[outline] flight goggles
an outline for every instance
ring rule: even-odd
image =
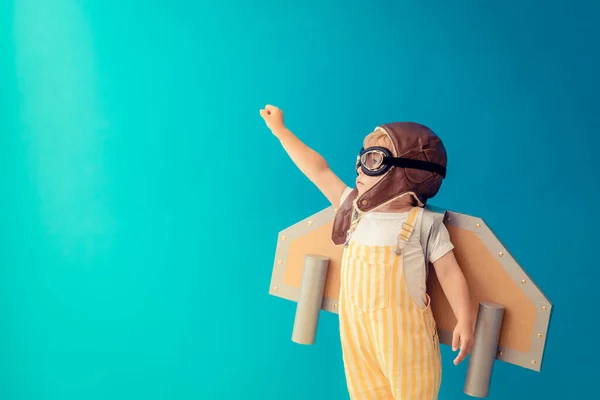
[[[357,158],[356,168],[361,167],[364,174],[370,176],[378,176],[384,174],[393,166],[404,168],[409,168],[433,172],[438,174],[445,178],[446,174],[446,168],[439,164],[427,161],[398,157],[394,157],[390,150],[384,147],[375,146],[366,149],[362,148]]]

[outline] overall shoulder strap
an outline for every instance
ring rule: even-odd
[[[426,277],[428,279],[430,265],[429,258],[428,245],[433,225],[434,224],[428,225],[426,230],[422,229],[424,228],[423,221],[427,218],[425,217],[432,214],[431,210],[424,209],[423,214],[421,219],[421,223],[420,240],[423,251],[425,261]],[[435,224],[435,217],[434,222]]]
[[[420,207],[413,207],[409,213],[405,222],[402,223],[401,231],[399,233],[397,239],[396,254],[400,254],[408,241],[409,241],[415,228],[416,222],[419,216],[424,209]]]
[[[362,213],[361,213],[356,205],[356,199],[355,199],[352,204],[353,204],[352,209],[352,213],[350,225],[346,233],[346,237],[345,239],[344,246],[347,247],[350,241],[352,235],[356,229],[357,226],[362,216]]]
[[[420,239],[421,245],[423,249],[425,261],[426,271],[426,277],[428,277],[430,266],[429,254],[428,247],[430,242],[430,238],[432,233],[439,225],[444,223],[444,219],[445,213],[441,214],[430,210],[424,209],[423,216],[421,222],[421,232]],[[432,223],[424,230],[423,221],[426,217],[431,219]]]

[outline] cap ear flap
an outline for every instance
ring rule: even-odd
[[[434,177],[434,173],[427,171],[411,168],[405,168],[404,171],[405,175],[409,182],[416,184],[420,184]],[[421,152],[411,158],[411,159],[425,161],[430,161],[431,157],[427,157],[428,154],[435,154],[434,150],[425,149]]]

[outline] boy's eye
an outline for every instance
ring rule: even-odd
[[[369,166],[375,166],[379,164],[380,162],[380,157],[379,157],[376,155],[370,155],[367,159]]]

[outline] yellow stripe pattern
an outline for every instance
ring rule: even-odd
[[[437,400],[441,379],[441,360],[436,326],[429,303],[425,309],[421,309],[412,299],[406,287],[403,271],[403,255],[395,253],[396,247],[366,246],[350,241],[343,254],[339,309],[340,333],[347,384],[351,400]],[[406,223],[412,227],[420,209],[413,208]],[[411,238],[412,229],[402,232],[403,240]]]

